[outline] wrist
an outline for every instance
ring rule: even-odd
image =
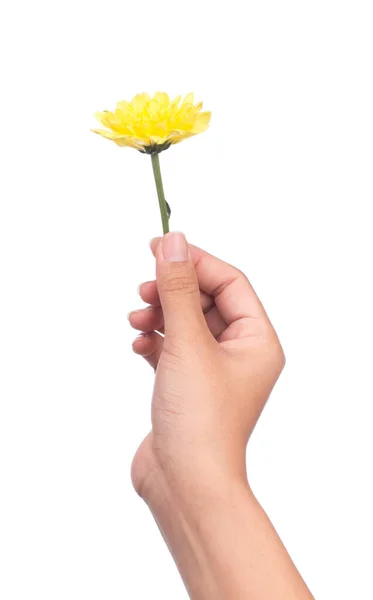
[[[151,510],[155,509],[163,511],[171,510],[189,514],[201,511],[205,514],[210,508],[232,502],[232,498],[239,495],[252,493],[245,473],[220,473],[216,468],[204,469],[202,473],[193,473],[186,470],[180,470],[176,475],[173,470],[165,469],[158,465],[148,476],[142,485],[141,496]]]
[[[212,598],[216,600],[255,598],[311,599],[312,597],[295,568],[269,520],[252,493],[246,477],[229,472],[224,475],[212,467],[208,469],[204,466],[205,478],[201,477],[201,464],[196,468],[197,476],[187,469],[179,467],[178,471],[163,468],[156,460],[142,485],[141,494],[149,507],[181,573],[190,597],[194,600],[206,600]]]
[[[230,453],[230,459],[227,458],[228,453],[218,453],[198,451],[192,457],[187,453],[179,453],[176,448],[166,453],[159,448],[154,448],[154,440],[151,432],[140,446],[132,464],[132,481],[137,492],[150,507],[157,504],[164,505],[169,501],[181,507],[188,504],[193,499],[202,506],[208,506],[216,501],[229,496],[233,490],[242,489],[249,490],[246,471],[245,452]]]
[[[247,527],[247,521],[252,522],[252,516],[255,511],[256,501],[248,485],[247,480],[232,477],[212,478],[205,482],[185,481],[182,486],[178,483],[174,485],[163,476],[159,476],[156,484],[148,487],[145,499],[182,575],[190,597],[194,600],[204,600],[211,598],[222,600],[233,597],[240,598],[235,582],[231,585],[230,578],[222,575],[237,552],[236,541],[238,534],[243,526]],[[231,564],[227,569],[234,571],[235,565]],[[245,535],[245,539],[252,533],[251,528]],[[244,566],[240,570],[245,571]]]

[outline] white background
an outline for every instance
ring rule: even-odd
[[[318,600],[372,600],[372,397],[372,263],[373,55],[371,2],[358,0],[262,0],[258,2],[97,1],[67,0],[63,2],[14,0],[0,7],[1,106],[0,331],[1,360],[0,469],[0,596],[4,600],[186,599],[185,590],[151,515],[132,490],[129,473],[132,456],[148,428],[153,373],[131,350],[133,335],[125,315],[140,304],[135,290],[140,282],[153,277],[154,263],[147,246],[149,238],[160,233],[160,220],[149,158],[131,149],[121,149],[91,133],[94,111],[113,107],[118,99],[130,99],[136,92],[164,90],[173,95],[194,91],[213,115],[209,131],[161,154],[166,195],[173,209],[172,228],[185,231],[189,239],[246,271],[279,333],[287,355],[287,367],[256,430],[248,452],[248,470],[254,490],[273,521],[297,565]]]

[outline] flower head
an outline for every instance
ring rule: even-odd
[[[211,116],[211,112],[201,112],[202,103],[194,104],[194,94],[188,94],[182,101],[181,96],[171,100],[167,94],[162,92],[157,92],[152,98],[146,93],[136,95],[131,102],[119,101],[114,112],[108,111],[96,113],[95,117],[107,129],[97,129],[91,130],[111,140],[120,146],[128,146],[136,149],[143,153],[156,154],[183,140],[206,130],[209,124]]]

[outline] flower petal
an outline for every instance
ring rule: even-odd
[[[109,111],[100,112],[95,114],[96,119],[103,125],[108,128],[119,133],[125,134],[127,133],[126,129],[125,124],[120,121],[116,115]]]
[[[200,133],[204,131],[208,128],[210,122],[211,116],[211,112],[201,112],[197,117],[194,125],[193,126],[192,131],[195,133]]]
[[[194,104],[194,93],[187,94],[182,101],[181,96],[172,99],[164,92],[157,92],[151,97],[146,93],[137,94],[130,103],[123,100],[117,103],[115,111],[102,111],[95,115],[97,119],[107,130],[99,129],[93,131],[113,141],[120,146],[129,146],[141,150],[152,151],[153,146],[159,146],[160,151],[169,147],[170,143],[178,143],[184,139],[206,130],[209,124],[211,116],[211,112],[202,112],[202,102]]]
[[[167,109],[169,105],[170,102],[168,94],[163,92],[156,92],[154,96],[154,100],[156,100],[163,109]]]
[[[186,95],[182,103],[182,105],[189,104],[193,104],[194,102],[194,94],[192,93],[190,93]]]
[[[138,150],[142,149],[143,145],[143,144],[138,143],[137,141],[132,138],[124,136],[119,136],[121,137],[118,137],[113,140],[118,146],[123,147],[128,146],[126,147],[131,147]]]
[[[98,129],[92,129],[91,131],[104,137],[115,142],[118,146],[129,146],[138,149],[143,146],[140,144],[130,136],[121,135],[116,132],[106,130]]]
[[[170,104],[170,109],[172,110],[179,107],[180,101],[182,97],[179,95],[172,100]]]
[[[132,103],[131,103],[135,111],[136,112],[140,113],[150,101],[150,98],[148,94],[142,93],[144,94],[138,94],[133,98]]]
[[[92,129],[91,131],[104,137],[111,140],[113,140],[120,134],[114,133],[116,132],[100,129]]]
[[[116,106],[116,111],[119,111],[125,113],[133,111],[133,106],[129,102],[122,100],[124,101],[119,101]]]

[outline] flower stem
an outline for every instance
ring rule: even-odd
[[[166,201],[165,199],[161,174],[159,158],[159,153],[155,153],[151,155],[151,157],[153,170],[157,191],[162,222],[163,234],[169,233],[169,221]]]

